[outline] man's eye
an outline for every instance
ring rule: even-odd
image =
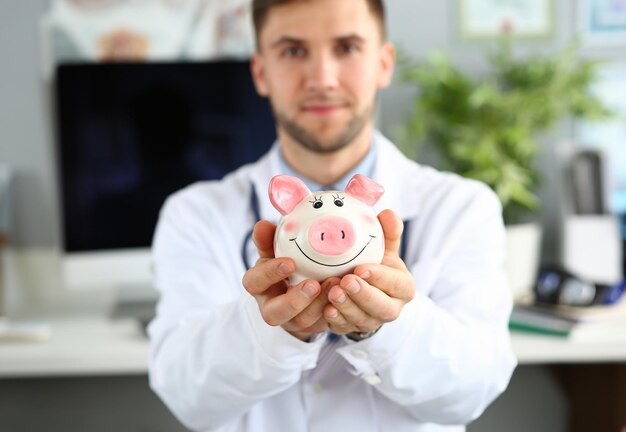
[[[305,55],[305,51],[304,48],[300,47],[288,47],[283,50],[283,56],[286,57],[301,57]]]
[[[343,43],[345,44],[340,44],[337,49],[340,54],[350,54],[358,52],[359,50],[358,46],[354,44],[350,43]]]

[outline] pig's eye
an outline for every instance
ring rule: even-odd
[[[316,196],[314,201],[310,201],[315,209],[318,209],[322,207],[323,205],[323,203],[321,199],[317,197]]]
[[[342,207],[344,204],[343,200],[345,198],[338,195],[333,195],[334,204],[338,207]]]

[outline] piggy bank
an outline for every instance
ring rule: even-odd
[[[358,174],[352,177],[344,191],[328,191],[312,193],[300,179],[286,175],[278,175],[272,178],[269,187],[269,195],[271,203],[282,215],[276,230],[274,240],[275,257],[290,257],[296,262],[296,270],[289,279],[290,284],[295,285],[306,279],[321,281],[333,276],[342,276],[352,272],[356,266],[366,263],[381,263],[384,253],[384,238],[382,228],[373,207],[385,190],[382,186],[365,176]]]

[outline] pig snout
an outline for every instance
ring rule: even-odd
[[[324,255],[340,255],[348,251],[354,245],[356,238],[355,231],[351,222],[343,217],[333,216],[326,216],[317,220],[311,225],[308,235],[308,240],[311,247],[317,252]]]

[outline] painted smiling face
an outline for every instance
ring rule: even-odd
[[[296,262],[296,271],[289,279],[290,284],[294,285],[306,279],[324,280],[332,276],[342,276],[353,271],[356,266],[367,263],[381,263],[384,252],[384,238],[382,228],[375,214],[373,207],[385,190],[381,186],[364,175],[356,174],[350,181],[344,191],[328,191],[311,193],[304,183],[296,177],[279,175],[272,178],[269,188],[269,196],[273,205],[282,215],[276,230],[274,241],[275,257],[290,257]]]

